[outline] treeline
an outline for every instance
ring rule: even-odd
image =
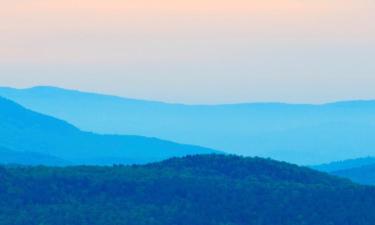
[[[309,169],[265,159],[217,155],[205,155],[171,159],[160,163],[142,166],[82,167],[55,168],[49,167],[0,167],[0,224],[13,225],[174,225],[335,225],[373,225],[375,220],[375,189],[353,184],[349,181],[329,176]]]

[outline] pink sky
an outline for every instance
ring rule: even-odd
[[[0,77],[4,85],[27,86],[38,84],[48,84],[109,92],[121,95],[146,98],[151,97],[169,101],[201,102],[259,100],[277,99],[279,92],[290,90],[292,86],[300,87],[287,93],[283,101],[322,101],[330,99],[375,97],[370,90],[349,91],[331,84],[329,80],[341,80],[341,87],[354,83],[359,86],[366,85],[375,72],[373,64],[375,39],[375,2],[368,0],[181,0],[82,0],[78,1],[58,0],[14,0],[3,2],[0,11],[0,66]],[[312,92],[300,98],[290,97],[302,90],[308,91]],[[276,89],[274,95],[263,93],[260,89]],[[231,90],[228,96],[221,95],[221,89]],[[196,95],[183,90],[197,88]],[[67,71],[64,76],[53,71]],[[317,88],[321,90],[321,96],[314,93]],[[108,75],[116,84],[108,83]],[[96,79],[86,80],[95,73]],[[337,88],[335,95],[328,91]],[[250,94],[243,90],[253,90]],[[97,71],[107,74],[101,76]],[[151,78],[153,85],[148,84]],[[85,82],[77,83],[77,79]]]

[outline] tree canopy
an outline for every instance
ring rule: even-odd
[[[371,225],[375,219],[375,188],[356,185],[346,180],[330,176],[310,169],[265,159],[218,155],[203,155],[171,159],[163,162],[141,166],[129,166],[115,165],[111,167],[68,167],[64,168],[42,167],[9,167],[0,169],[0,224],[27,225],[109,225],[186,225],[303,225],[354,225]]]

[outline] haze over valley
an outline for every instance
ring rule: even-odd
[[[1,2],[0,13],[0,225],[375,225],[375,220],[375,4],[373,0],[126,0],[13,0]]]
[[[83,92],[52,87],[37,87],[28,89],[0,88],[0,96],[10,99],[32,110],[62,119],[74,125],[83,130],[104,134],[129,135],[137,135],[175,141],[175,142],[202,146],[230,153],[251,156],[269,157],[275,159],[305,165],[319,164],[334,161],[375,155],[375,140],[372,136],[375,132],[375,101],[345,101],[318,105],[306,104],[260,103],[229,104],[225,105],[194,105],[174,104],[117,97],[108,95]]]

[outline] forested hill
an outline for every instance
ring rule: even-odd
[[[29,225],[142,225],[318,225],[373,225],[375,220],[375,189],[362,186],[309,169],[265,159],[218,155],[203,155],[171,159],[164,162],[140,166],[86,167],[74,167],[60,168],[40,167],[0,168],[0,224]]]
[[[94,133],[84,132],[62,120],[31,111],[11,101],[0,97],[0,147],[10,150],[17,154],[8,155],[12,152],[6,151],[0,151],[0,158],[8,157],[10,163],[34,164],[34,161],[27,162],[25,154],[30,156],[30,152],[39,154],[45,157],[49,156],[52,161],[48,162],[44,161],[48,165],[53,165],[57,158],[61,161],[77,164],[81,164],[106,165],[116,163],[141,163],[158,161],[172,157],[183,156],[191,154],[204,154],[216,152],[214,150],[202,147],[175,143],[154,138],[149,138],[140,136],[122,135],[99,135]]]

